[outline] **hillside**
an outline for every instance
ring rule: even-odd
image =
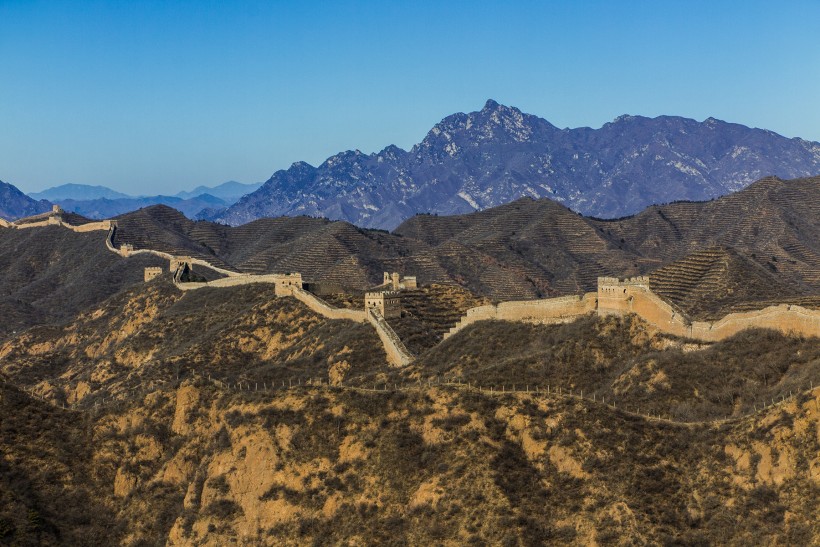
[[[34,325],[65,321],[127,287],[143,283],[143,268],[147,266],[167,266],[166,262],[156,257],[138,256],[126,260],[106,249],[104,242],[104,232],[77,233],[55,226],[22,230],[0,229],[0,314],[4,318],[0,323],[0,339]],[[78,218],[68,219],[79,225]]]
[[[229,383],[252,382],[268,386],[319,379],[339,383],[353,376],[362,382],[385,370],[387,360],[373,327],[348,321],[328,321],[318,316],[294,300],[276,298],[271,286],[248,286],[183,293],[174,288],[169,279],[160,279],[144,287],[127,290],[109,299],[100,307],[90,309],[70,324],[35,328],[0,346],[0,356],[6,364],[2,370],[15,385],[24,386],[61,403],[75,403],[92,394],[92,402],[100,397],[122,396],[125,390],[139,386],[145,377],[191,374],[210,375]]]
[[[611,218],[637,213],[649,205],[680,200],[703,200],[734,192],[760,178],[773,175],[792,178],[820,175],[820,143],[782,137],[772,132],[708,118],[702,122],[674,116],[651,118],[624,115],[598,128],[559,129],[546,120],[489,100],[479,112],[452,114],[433,127],[421,142],[406,151],[392,145],[375,154],[348,151],[332,156],[316,167],[300,161],[276,173],[260,188],[211,218],[236,226],[261,217],[303,214],[347,221],[360,226],[391,229],[420,212],[453,216],[494,207],[525,197],[553,199],[582,214]]]
[[[33,503],[16,499],[3,516],[5,539],[35,543],[49,537],[80,538],[81,521],[104,527],[98,538],[113,537],[124,544],[151,543],[220,545],[233,542],[272,545],[399,542],[433,544],[448,541],[495,544],[613,544],[640,539],[648,543],[727,544],[808,544],[820,534],[816,511],[820,498],[817,393],[721,427],[675,425],[642,418],[595,403],[555,395],[481,394],[436,387],[406,392],[380,393],[305,387],[267,395],[219,389],[204,381],[183,380],[87,413],[87,429],[73,426],[65,411],[48,407],[38,421],[15,421],[15,434],[4,433],[0,438],[4,452],[25,455],[37,438],[40,459],[20,460],[54,468],[59,456],[77,473],[90,460],[96,481],[69,483],[59,496],[47,498],[47,478],[33,474],[24,492],[48,500],[38,504],[34,528],[18,518]],[[21,398],[3,397],[4,415],[20,416],[20,408],[36,404]],[[73,513],[61,511],[68,496],[82,502],[90,489],[101,507],[79,502]],[[90,457],[73,459],[75,451],[88,450]],[[69,443],[62,436],[75,432]]]

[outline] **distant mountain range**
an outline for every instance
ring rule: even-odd
[[[787,179],[820,174],[820,144],[709,118],[702,122],[679,117],[622,116],[600,128],[559,129],[545,120],[490,100],[479,112],[452,114],[433,127],[422,142],[405,151],[393,145],[371,155],[347,150],[328,159],[317,168],[301,161],[275,173],[264,185],[224,211],[211,215],[211,219],[236,226],[264,216],[305,215],[345,220],[360,226],[392,229],[416,213],[461,214],[500,205],[522,197],[548,197],[586,215],[609,218],[631,215],[650,205],[681,200],[706,200],[738,190],[763,176],[776,175]]]
[[[30,193],[28,197],[38,200],[45,200],[58,204],[65,209],[93,219],[107,218],[153,205],[162,204],[175,208],[190,218],[195,218],[201,213],[215,214],[233,204],[243,196],[259,188],[263,183],[244,184],[234,181],[229,181],[214,187],[200,186],[191,191],[180,192],[174,196],[133,196],[119,192],[103,186],[95,186],[80,184],[66,184],[47,189],[41,192]]]
[[[243,196],[257,190],[264,183],[241,183],[234,181],[229,181],[214,187],[199,186],[191,191],[180,192],[175,196],[185,199],[193,198],[204,194],[208,194],[221,199],[231,204],[236,202]]]
[[[549,198],[587,216],[614,218],[635,214],[648,206],[682,200],[707,200],[742,189],[753,181],[771,175],[792,179],[820,174],[820,144],[709,118],[702,122],[680,117],[621,116],[599,128],[559,129],[543,119],[489,100],[479,112],[452,114],[433,127],[422,142],[405,151],[393,145],[369,156],[357,150],[339,153],[315,167],[301,161],[275,173],[266,183],[246,184],[230,181],[211,188],[203,186],[171,196],[129,196],[102,186],[67,184],[21,197],[19,191],[0,202],[0,213],[11,219],[44,209],[44,199],[90,218],[107,218],[155,204],[172,206],[190,218],[239,225],[264,217],[307,215],[345,221],[367,228],[393,229],[407,219],[421,213],[446,215],[467,213],[506,204],[522,197]]]
[[[54,201],[68,211],[74,212],[93,219],[99,219],[108,218],[154,205],[166,205],[174,208],[190,218],[194,218],[204,210],[211,210],[217,208],[224,208],[231,203],[208,194],[202,194],[189,199],[172,196],[129,197],[117,199],[95,199],[83,200],[63,199]]]
[[[133,196],[118,192],[104,186],[96,186],[72,183],[54,187],[38,192],[28,193],[29,197],[36,199],[42,199],[54,202],[65,200],[73,200],[77,201],[88,200],[107,199],[111,200],[118,199],[132,198]]]

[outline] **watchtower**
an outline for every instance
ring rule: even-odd
[[[369,292],[365,293],[365,310],[376,309],[385,319],[392,318],[396,318],[401,316],[401,306],[399,293],[394,291],[382,291],[378,292]]]
[[[174,256],[170,260],[169,268],[171,272],[176,272],[178,269],[187,267],[188,270],[192,270],[192,265],[193,261],[192,257],[188,256]]]
[[[382,286],[389,286],[391,291],[397,291],[405,289],[414,289],[418,288],[416,276],[401,277],[398,272],[383,272],[383,281]]]
[[[275,294],[278,296],[291,295],[294,289],[302,289],[303,285],[302,277],[300,273],[289,273],[287,274],[274,274],[275,290]]]
[[[148,282],[162,274],[162,267],[146,267],[144,270],[144,282]]]
[[[597,294],[598,302],[597,307],[599,315],[628,313],[631,308],[630,304],[636,291],[639,292],[649,291],[649,276],[639,276],[622,280],[614,277],[599,277]]]

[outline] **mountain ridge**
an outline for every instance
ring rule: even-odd
[[[210,219],[236,226],[259,217],[303,214],[348,221],[359,226],[391,229],[417,213],[461,214],[506,203],[523,196],[548,197],[586,215],[609,218],[635,214],[649,205],[680,200],[706,200],[735,191],[769,174],[791,179],[820,174],[820,143],[783,137],[773,132],[709,118],[702,122],[675,116],[648,117],[623,115],[595,130],[587,127],[560,129],[543,119],[489,99],[481,111],[448,115],[428,132],[424,139],[407,151],[393,145],[369,155],[356,150],[340,152],[315,167],[305,162],[296,162],[289,169],[277,171],[262,187]]]

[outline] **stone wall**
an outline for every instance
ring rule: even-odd
[[[798,306],[785,304],[754,311],[730,314],[715,322],[692,321],[683,313],[649,289],[649,278],[645,276],[623,280],[615,278],[599,278],[597,293],[588,293],[582,297],[574,296],[542,300],[505,302],[497,305],[487,305],[469,309],[466,314],[444,337],[446,339],[474,322],[485,320],[502,320],[544,324],[567,322],[594,311],[599,315],[625,315],[632,312],[651,325],[666,333],[707,342],[716,342],[732,336],[746,329],[753,328],[773,329],[788,334],[820,337],[820,310],[811,310]]]
[[[716,342],[732,336],[746,329],[753,328],[771,329],[787,334],[820,337],[820,310],[810,310],[799,306],[783,304],[753,311],[729,314],[714,322],[692,321],[684,314],[662,299],[648,288],[648,284],[638,283],[629,284],[625,282],[614,284],[607,278],[601,278],[599,282],[598,303],[598,315],[634,313],[648,323],[669,334],[710,342]]]
[[[497,305],[485,305],[469,309],[461,319],[444,337],[446,339],[469,325],[481,320],[494,320],[517,321],[541,324],[554,324],[572,321],[596,310],[596,293],[588,293],[582,296],[576,295],[550,299],[504,302]]]
[[[335,308],[310,293],[300,288],[292,290],[292,295],[317,313],[331,319],[347,319],[359,322],[363,322],[367,321],[367,315],[365,311],[360,309]]]
[[[777,306],[772,306],[756,311],[729,314],[723,318],[713,323],[697,322],[692,324],[691,337],[705,340],[718,341],[734,335],[743,330],[750,328],[764,328],[776,330],[789,334],[820,337],[820,310],[811,310],[795,305],[782,304]]]
[[[275,284],[276,296],[289,296],[297,288],[301,288],[301,274],[265,274],[261,275],[241,274],[235,274],[234,276],[222,278],[207,282],[185,282],[175,284],[182,291],[194,290],[208,287],[215,288],[220,288],[262,283]]]
[[[401,340],[381,315],[377,308],[368,308],[367,313],[367,319],[374,327],[381,340],[387,355],[388,361],[391,365],[399,367],[408,365],[412,362],[413,356],[404,345]]]
[[[107,220],[79,225],[72,225],[63,221],[59,216],[56,216],[52,213],[45,213],[46,217],[42,220],[17,224],[13,223],[8,224],[8,227],[19,229],[24,229],[47,226],[61,226],[72,231],[80,233],[95,231],[110,230],[113,221]]]

